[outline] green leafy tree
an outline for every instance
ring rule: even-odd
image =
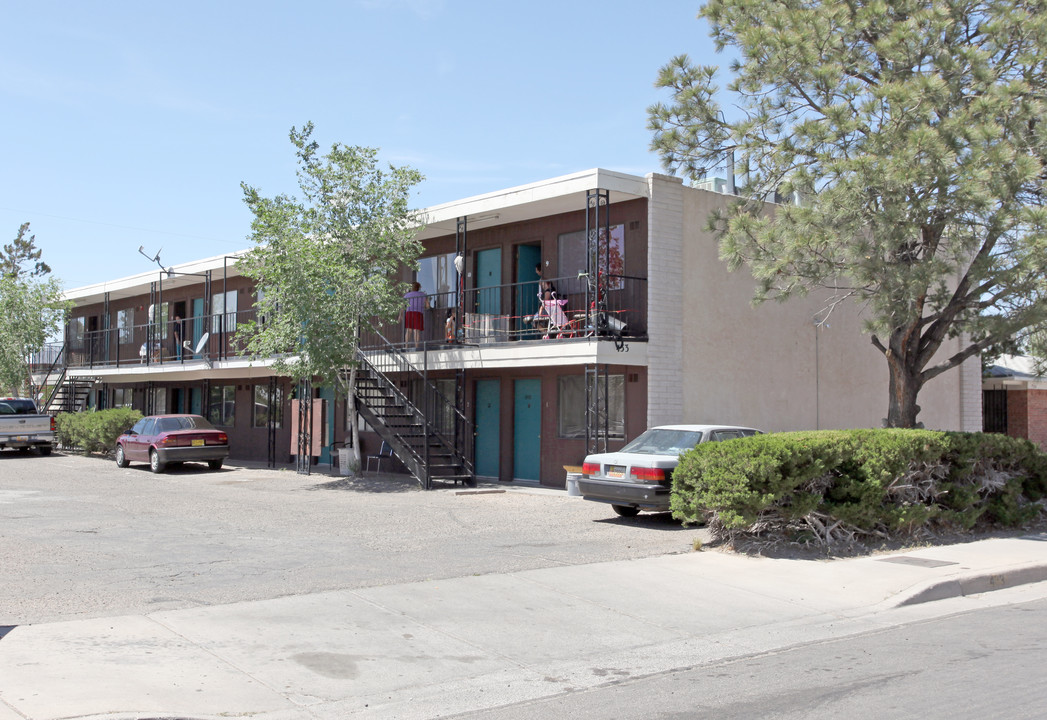
[[[721,239],[721,256],[733,269],[747,263],[758,283],[755,302],[829,288],[829,307],[850,296],[863,304],[872,344],[885,356],[890,375],[887,425],[905,427],[917,425],[917,395],[928,381],[988,347],[1045,323],[1044,267],[1047,214],[1044,209],[1047,148],[1047,15],[1041,2],[1019,0],[713,0],[701,9],[719,51],[729,48],[738,54],[725,92],[715,84],[718,68],[694,65],[683,55],[664,67],[656,84],[672,92],[672,100],[648,109],[653,142],[666,167],[697,181],[736,152],[745,182],[738,202],[711,220]],[[775,193],[802,198],[801,204],[781,204],[768,211],[763,201]],[[944,339],[961,337],[959,351],[940,354]]]
[[[49,338],[59,334],[68,303],[63,300],[61,285],[56,279],[44,277],[50,273],[50,268],[40,259],[42,253],[35,245],[35,235],[28,235],[29,223],[25,223],[20,227],[14,242],[4,246],[0,261],[0,388],[10,394],[31,396],[33,386],[30,362],[33,355],[41,350]]]
[[[296,149],[301,199],[284,195],[268,198],[249,185],[242,184],[245,201],[253,214],[252,236],[255,246],[237,263],[242,273],[256,282],[261,291],[256,305],[259,321],[238,326],[238,336],[253,357],[275,357],[274,368],[297,382],[314,378],[347,394],[351,406],[355,401],[355,365],[359,324],[375,318],[394,320],[402,306],[403,286],[395,279],[403,265],[415,266],[422,247],[416,237],[420,220],[409,207],[409,193],[423,178],[416,170],[403,167],[379,168],[376,149],[335,143],[326,155],[319,154],[319,145],[311,139],[314,126],[310,122],[299,131],[292,127],[290,138]],[[360,461],[355,413],[350,413],[356,468]]]

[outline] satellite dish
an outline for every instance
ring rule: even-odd
[[[183,342],[183,347],[195,355],[201,354],[209,339],[209,332],[204,332],[198,341],[195,347],[187,340]]]

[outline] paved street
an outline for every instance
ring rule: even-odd
[[[1043,720],[1047,706],[1047,683],[1042,682],[1047,658],[1047,600],[1020,600],[1032,593],[1013,593],[1014,604],[981,607],[838,639],[798,644],[715,663],[606,684],[593,690],[513,705],[468,716],[496,720],[569,717],[573,720],[682,720],[754,720],[831,720],[865,718],[876,720],[910,720],[916,718],[1006,718],[1010,720]]]
[[[705,537],[704,530],[682,527],[665,514],[622,520],[608,507],[549,490],[471,491],[448,489],[423,492],[414,481],[393,475],[354,481],[326,475],[326,468],[307,477],[288,470],[226,468],[217,473],[192,464],[154,476],[143,463],[121,470],[112,461],[59,454],[46,458],[0,451],[0,626],[115,614],[147,612],[373,586],[691,552],[695,538]]]
[[[871,711],[858,711],[815,677],[834,663],[818,660],[818,645],[837,653],[884,631],[985,609],[1035,603],[1047,598],[1047,535],[1039,533],[841,560],[790,560],[691,550],[700,530],[682,529],[665,517],[619,520],[602,507],[555,491],[425,492],[387,477],[358,482],[279,471],[236,469],[215,473],[190,468],[157,477],[141,466],[119,471],[112,462],[69,456],[0,456],[0,720],[173,720],[247,716],[262,720],[341,720],[348,717],[412,719],[448,717],[678,717],[689,703],[663,701],[618,714],[623,686],[676,691],[672,676],[696,680],[679,689],[702,697],[708,672],[714,673],[716,702],[731,717],[759,716],[758,707],[735,703],[735,692],[767,700],[745,676],[762,672],[781,678],[795,656],[811,666],[811,702],[837,702],[854,717],[874,717],[877,698],[849,666],[838,676]],[[1022,662],[1043,666],[1045,648],[1036,640],[1020,646]],[[803,717],[804,696],[796,695],[788,708]],[[1012,694],[1010,707],[1021,708],[1033,696]],[[905,647],[904,635],[886,635],[888,646]],[[903,691],[916,696],[924,689],[909,681]],[[1009,665],[995,657],[994,673]]]

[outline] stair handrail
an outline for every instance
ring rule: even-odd
[[[432,392],[444,407],[451,410],[456,423],[461,425],[463,438],[469,437],[472,431],[472,424],[464,413],[437,388],[417,366],[410,362],[395,344],[389,341],[373,324],[370,331],[382,342],[365,350],[361,343],[357,348],[358,360],[377,374],[382,376],[396,395],[411,412],[425,424],[426,431],[436,437],[443,446],[453,451],[470,475],[474,472],[473,463],[466,450],[468,446],[467,441],[464,448],[459,448],[456,442],[446,436],[425,413],[418,409],[407,397],[368,356],[368,351],[375,357],[393,356],[397,372],[405,372],[422,381],[427,393]]]
[[[383,344],[377,348],[381,352],[394,355],[397,359],[399,364],[407,370],[400,369],[400,371],[413,373],[418,379],[428,382],[427,376],[407,359],[396,345],[388,340],[377,328],[372,325],[372,332],[377,338],[381,339]],[[443,395],[436,386],[429,383],[431,388],[440,398],[446,406],[453,410],[458,420],[467,424],[472,424],[460,409]],[[366,354],[362,347],[358,347],[358,353],[366,358]],[[399,388],[394,387],[399,393]],[[369,363],[373,367],[374,363]]]
[[[472,462],[447,436],[436,427],[431,419],[409,399],[385,373],[371,362],[362,351],[358,349],[358,360],[362,366],[371,370],[377,375],[385,379],[388,388],[395,394],[401,405],[424,424],[428,432],[439,440],[441,444],[459,454],[467,469],[472,473]],[[465,420],[464,415],[451,405],[433,384],[429,383],[427,390],[433,391],[456,412],[459,421]],[[415,367],[416,374],[421,375]],[[408,362],[408,367],[414,367]],[[418,459],[424,461],[424,457]]]
[[[44,376],[41,388],[46,388],[52,373],[66,352],[66,343],[63,342],[59,350]],[[63,365],[59,381],[54,384],[46,401],[43,405],[43,408],[49,408],[61,385],[67,368]],[[40,390],[34,389],[34,394]]]

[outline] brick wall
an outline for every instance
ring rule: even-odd
[[[982,428],[982,377],[981,358],[976,355],[969,358],[961,364],[959,368],[960,424],[961,430],[968,432],[980,432]],[[968,339],[964,337],[964,343]]]
[[[1047,451],[1047,390],[1035,389],[1028,390],[1009,390],[1007,394],[1007,405],[1008,435],[1015,437],[1021,437],[1028,438],[1043,449]]]
[[[683,189],[681,180],[658,174],[647,175],[650,189],[650,198],[648,208],[648,387],[648,427],[681,422],[683,417],[682,378],[682,293]]]

